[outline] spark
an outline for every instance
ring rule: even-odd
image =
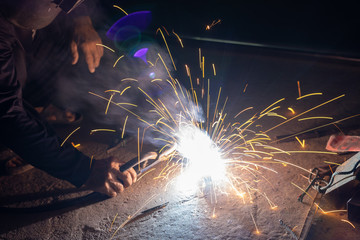
[[[298,135],[315,130],[331,125],[335,123],[338,123],[352,118],[359,117],[360,115],[360,114],[355,114],[357,115],[353,115],[336,121],[323,125],[313,128],[297,133],[280,139],[278,139],[275,141],[272,142],[276,142],[290,138],[295,136]]]
[[[341,221],[347,223],[355,229],[356,228],[355,225],[348,220],[344,219],[341,219]]]
[[[245,111],[253,109],[253,107],[249,107],[241,111],[237,114],[233,117],[235,118],[238,117],[241,113],[245,112]]]
[[[175,35],[179,42],[182,48],[184,48],[182,41],[178,34],[177,34],[173,31],[171,32]]]
[[[334,118],[330,117],[328,117],[322,116],[324,117],[318,116],[320,117],[310,117],[306,118],[298,119],[298,121],[310,120],[315,119],[328,119],[332,120]]]
[[[170,36],[169,32],[167,30],[163,25],[162,27],[166,33],[168,35],[166,36]]]
[[[157,32],[161,32],[160,33],[164,41],[169,54],[171,60],[175,70],[176,70],[176,67],[173,59],[169,48],[166,40],[165,37],[160,28],[158,28]]]
[[[135,216],[146,206],[157,196],[156,194],[152,196],[146,201],[145,202],[142,206],[131,215],[129,215],[127,219],[119,226],[113,234],[111,238],[109,239],[113,239],[117,232],[122,228]]]
[[[113,52],[114,52],[116,51],[111,48],[105,45],[101,44],[96,44],[97,46],[101,46]]]
[[[125,130],[128,117],[128,115],[127,115],[124,122],[122,132],[121,138],[123,139],[124,137]]]
[[[297,98],[295,99],[298,100],[311,96],[322,95],[324,94],[322,93],[311,93],[309,94],[305,94],[307,95],[300,96]]]
[[[282,150],[282,149],[270,146],[264,146],[265,149],[269,149],[276,150],[280,152],[284,153],[288,155],[292,155],[286,151]],[[262,146],[264,145],[260,145],[258,146]]]
[[[305,111],[285,121],[265,131],[265,133],[270,131],[290,121],[303,115],[320,107],[336,100],[345,96],[345,94],[339,96],[329,100],[312,108]]]
[[[285,100],[285,98],[281,98],[283,99],[280,99],[270,105],[262,111],[259,113],[261,114],[265,112],[273,106],[279,103],[280,102]]]
[[[96,132],[116,132],[116,130],[110,129],[94,129],[90,131],[90,135],[91,135]]]
[[[137,182],[141,180],[139,179],[141,179],[146,175],[155,170],[157,169],[155,168],[153,168],[149,170],[142,174],[141,174],[139,178],[137,178]]]
[[[249,153],[259,153],[267,155],[273,156],[273,154],[267,152],[259,151],[252,151],[246,150],[242,152]]]
[[[188,65],[185,64],[185,68],[186,68],[187,75],[189,78],[190,85],[191,91],[192,93],[193,91],[193,85],[191,77],[190,69],[189,69]]]
[[[284,116],[278,114],[276,113],[271,112],[264,114],[271,117],[277,117],[281,118],[285,120],[286,120],[288,119]]]
[[[326,211],[320,207],[318,203],[313,203],[315,204],[317,208],[316,211],[319,209],[320,209],[321,213],[325,215],[332,213],[345,212],[347,212],[347,210],[334,210]]]
[[[256,231],[255,233],[258,235],[262,233],[259,231],[259,230],[253,215],[250,211],[250,214],[255,227]]]
[[[314,204],[320,209],[322,213],[326,215],[326,214],[335,213],[343,212],[347,212],[347,210],[333,210],[325,211],[324,209],[320,208],[320,206],[316,203]]]
[[[81,145],[79,144],[74,144],[72,141],[71,143],[74,148],[77,148]]]
[[[305,148],[305,140],[304,138],[301,142],[300,140],[297,136],[295,137],[296,139],[300,144],[302,148]]]
[[[126,90],[130,89],[132,87],[130,86],[129,86],[125,88],[120,92],[120,96],[122,96]]]
[[[120,95],[120,91],[118,90],[108,90],[104,91],[105,93],[110,92],[119,93]]]
[[[138,80],[133,78],[125,78],[121,80],[121,82],[128,81],[133,81],[138,82]]]
[[[113,225],[113,222],[114,224],[116,217],[117,219],[118,214],[119,213],[117,213],[114,218],[109,229],[109,231],[110,233]]]
[[[309,153],[314,154],[312,153],[323,154],[338,155],[338,153],[334,152],[317,151],[285,151],[288,153]],[[273,154],[283,153],[285,152],[270,152]]]
[[[120,59],[124,57],[124,55],[121,55],[115,62],[113,66],[114,69],[116,65]]]
[[[137,138],[137,143],[138,157],[138,163],[140,163],[140,158],[141,160],[140,155],[140,138],[139,133],[140,129],[138,127]],[[140,172],[140,164],[138,164],[138,169]]]
[[[299,98],[301,97],[301,92],[300,85],[300,81],[297,81],[298,90]]]
[[[221,93],[221,89],[222,89],[220,86],[217,99],[215,108],[212,122],[216,121],[215,120],[215,119],[217,112],[218,105]]]
[[[158,54],[158,55],[164,66],[171,80],[172,79],[173,81],[173,79],[168,68],[165,63],[163,59],[159,53]]]
[[[161,79],[155,79],[151,80],[151,82],[162,81],[164,80]]]
[[[111,102],[112,103],[116,105],[126,111],[130,113],[139,118],[141,117],[139,116],[133,112],[126,108],[121,106],[121,105],[117,103]],[[91,94],[100,98],[107,101],[110,100],[104,97],[99,95],[92,92],[89,92],[89,94]]]
[[[209,119],[210,109],[210,79],[208,79],[208,84],[207,99],[207,119]],[[207,129],[208,131],[208,127],[207,125]]]
[[[202,57],[201,52],[201,48],[199,48],[199,64],[201,70],[202,68],[202,66],[201,55]]]
[[[216,72],[215,65],[214,63],[212,64],[214,76],[216,76]]]
[[[116,5],[113,5],[113,7],[118,9],[122,11],[124,14],[128,15],[128,13],[120,7]]]
[[[202,75],[203,79],[205,75],[205,58],[206,57],[202,56]]]
[[[300,169],[308,173],[312,174],[312,172],[302,167],[292,163],[277,159],[273,159],[273,161],[279,162],[287,165],[291,165],[292,166]]]
[[[112,93],[107,104],[107,106],[105,112],[105,116],[107,114],[109,107],[109,106],[114,95],[114,93]]]
[[[333,162],[325,161],[324,162],[324,163],[336,165],[340,166],[341,164]]]
[[[215,208],[214,206],[212,214],[212,218],[216,218]]]
[[[293,108],[289,107],[288,106],[288,110],[291,111],[292,114],[295,114],[295,110],[294,112]]]
[[[243,90],[243,93],[245,93],[247,89],[248,85],[248,84],[247,82]]]
[[[294,183],[292,182],[290,183],[299,189],[307,195],[314,201],[315,199],[307,192],[303,189]]]
[[[209,30],[215,26],[216,25],[220,23],[221,21],[221,19],[217,19],[219,20],[213,20],[213,22],[211,24],[207,25],[206,24],[205,30]]]
[[[332,124],[340,131],[342,135],[345,135],[343,131],[340,129],[336,123]]]
[[[91,168],[93,160],[93,154],[90,159],[90,168]]]
[[[70,133],[64,140],[61,144],[60,147],[62,147],[65,143],[76,131],[80,129],[80,127],[77,128]]]

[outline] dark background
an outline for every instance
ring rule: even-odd
[[[125,15],[111,5],[116,4],[129,13],[144,10],[150,10],[153,15],[153,27],[165,26],[169,31],[173,30],[183,37],[199,37],[265,44],[269,47],[278,47],[286,49],[296,49],[300,51],[322,53],[351,57],[360,57],[360,38],[358,33],[360,28],[359,5],[356,1],[273,1],[270,0],[258,1],[142,1],[119,1],[107,0],[93,3],[92,14],[98,17],[103,27],[109,27],[118,19]],[[221,23],[213,27],[209,32],[204,28],[213,21],[220,19]]]

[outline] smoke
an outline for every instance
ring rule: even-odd
[[[196,106],[191,99],[191,93],[186,90],[177,79],[177,72],[173,70],[171,60],[167,52],[156,43],[152,42],[139,45],[120,59],[114,68],[114,64],[121,55],[104,50],[105,52],[101,65],[93,75],[87,72],[86,65],[78,66],[76,71],[70,71],[60,83],[58,87],[61,93],[59,100],[64,104],[71,107],[73,111],[86,111],[86,115],[90,117],[98,124],[110,125],[118,130],[123,126],[127,118],[125,130],[127,135],[137,135],[139,130],[141,135],[146,128],[144,141],[157,146],[164,146],[164,141],[158,139],[170,140],[175,133],[179,121],[189,121],[198,122],[203,121],[203,112],[200,106]],[[134,57],[136,50],[147,48],[146,61],[142,58]],[[108,102],[111,97],[111,103]]]

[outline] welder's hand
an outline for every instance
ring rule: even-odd
[[[85,184],[86,187],[94,191],[113,197],[122,192],[126,188],[135,183],[137,179],[137,175],[134,169],[132,168],[124,172],[120,172],[120,166],[124,164],[120,162],[118,158],[110,157],[105,159],[99,160],[93,160],[92,171],[89,178]]]
[[[80,48],[83,53],[90,72],[94,73],[96,68],[99,66],[101,57],[103,56],[103,47],[95,45],[102,43],[101,39],[98,34],[93,27],[91,20],[88,16],[82,16],[74,19],[74,38],[71,44],[71,50],[73,58],[72,65],[76,64],[79,58],[79,54],[78,49]]]

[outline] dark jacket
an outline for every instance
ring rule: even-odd
[[[40,117],[37,113],[23,98],[22,94],[23,88],[27,78],[26,63],[26,52],[19,39],[14,26],[0,15],[0,142],[10,148],[27,162],[40,169],[58,178],[66,180],[78,187],[82,185],[88,178],[90,171],[90,158],[80,152],[69,144],[60,147],[62,141],[57,137],[53,129],[45,122]]]

